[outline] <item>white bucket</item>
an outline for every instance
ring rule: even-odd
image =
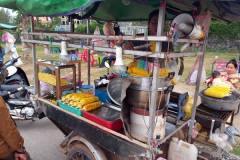
[[[168,153],[168,160],[197,160],[198,152],[198,151],[195,145],[191,144],[188,143],[181,140],[178,140],[178,138],[174,137],[170,143]]]
[[[148,111],[144,110],[146,109],[138,108],[139,109],[134,108],[136,109],[132,109],[130,115],[130,120],[131,136],[142,142],[147,142],[148,138],[148,134],[150,130],[149,125],[149,120],[150,120]],[[153,135],[154,138],[160,137],[160,139],[164,138],[165,134],[165,130],[166,118],[162,116],[164,115],[161,113],[156,115],[155,120],[156,126]]]

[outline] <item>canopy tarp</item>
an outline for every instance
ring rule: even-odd
[[[105,0],[101,2],[97,10],[92,16],[97,19],[122,21],[131,20],[147,20],[150,12],[154,10],[159,8],[161,0]],[[213,0],[167,0],[167,18],[170,19],[180,13],[185,12],[191,12],[195,8],[199,8],[200,11],[210,10],[214,17],[228,21],[240,21],[240,0],[231,0],[227,1]]]
[[[26,15],[39,16],[49,16],[64,15],[68,15],[74,13],[80,12],[80,11],[85,9],[99,0],[0,0],[0,6],[3,7],[18,10],[24,14]]]
[[[6,24],[0,23],[0,29],[16,29],[17,27],[17,26]]]
[[[127,21],[134,20],[147,20],[150,12],[158,8],[160,4],[163,0],[43,0],[0,0],[0,6],[17,10],[20,10],[23,14],[35,16],[47,16],[66,15],[70,15],[82,11],[81,14],[85,18],[84,13],[87,17],[91,16],[94,18],[102,20]],[[240,21],[240,14],[239,10],[240,6],[240,0],[231,0],[227,1],[213,0],[167,0],[167,12],[168,18],[181,12],[191,12],[194,8],[198,7],[201,11],[210,10],[214,16],[224,20],[231,21]]]

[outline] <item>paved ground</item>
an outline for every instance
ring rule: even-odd
[[[38,120],[34,122],[30,121],[18,121],[17,124],[22,136],[24,137],[25,141],[25,146],[28,151],[29,151],[32,158],[32,160],[64,160],[65,156],[61,153],[59,145],[64,138],[64,135],[56,128],[54,124],[52,124],[47,118],[43,118],[45,119]]]

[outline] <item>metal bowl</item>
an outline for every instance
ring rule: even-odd
[[[205,91],[201,91],[203,92],[200,92],[201,101],[203,105],[211,109],[221,111],[233,111],[237,109],[240,103],[240,96],[237,94],[233,92],[231,95],[232,96],[221,98],[223,99],[214,98],[206,96],[202,93]]]
[[[108,95],[112,101],[116,104],[120,106],[121,104],[121,97],[122,87],[122,83],[123,79],[119,78],[114,78],[116,79],[112,79],[108,84],[107,87],[107,91]]]

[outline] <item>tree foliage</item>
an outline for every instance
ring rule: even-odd
[[[102,28],[103,28],[103,24],[101,24],[97,22],[92,20],[89,25],[89,33],[92,34],[93,34],[96,28],[96,26],[98,26],[100,30],[101,33],[103,33]],[[80,33],[87,33],[87,25],[85,24],[80,24],[75,28],[75,32]]]
[[[11,16],[10,15],[10,11],[5,9],[0,9],[0,23],[8,23],[6,24],[10,23]]]
[[[223,39],[240,39],[240,22],[232,22],[230,23],[218,21],[212,21],[210,28],[210,33],[209,31],[210,36],[211,36]]]

